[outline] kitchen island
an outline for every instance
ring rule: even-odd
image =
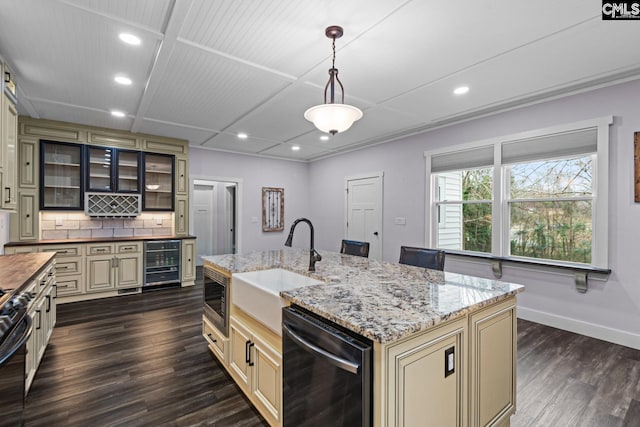
[[[316,279],[323,283],[281,291],[280,295],[287,303],[294,304],[371,340],[374,345],[373,421],[375,426],[444,425],[476,426],[483,425],[509,425],[509,418],[515,411],[516,294],[525,289],[520,285],[322,251],[322,261],[317,263],[315,272],[308,273],[309,250],[281,249],[247,254],[204,257],[205,268],[227,276],[237,273],[280,268]],[[268,362],[274,373],[272,391],[256,393],[256,384],[247,384],[248,396],[264,416],[267,405],[266,420],[275,425],[281,425],[281,371],[279,367],[282,351],[280,336],[253,319],[252,315],[230,304],[230,332],[227,338],[204,320],[204,331],[210,342],[210,348],[237,381],[238,361],[234,362],[234,324],[241,324],[247,342],[254,342],[258,354],[258,340],[269,353]],[[455,369],[445,376],[445,351],[448,355],[453,346]],[[246,369],[240,369],[247,381],[262,377]],[[244,342],[235,350],[245,359]]]

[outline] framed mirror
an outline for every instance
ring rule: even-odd
[[[280,231],[284,231],[284,188],[280,188],[262,187],[262,230],[265,232]]]

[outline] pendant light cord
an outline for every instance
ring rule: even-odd
[[[335,68],[335,59],[336,55],[335,42],[336,38],[334,37],[336,36],[332,37],[332,47],[333,53],[332,64],[332,68]]]

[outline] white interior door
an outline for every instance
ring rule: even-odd
[[[370,243],[369,258],[380,260],[382,256],[382,173],[373,175],[360,177],[346,177],[346,239],[368,242]]]
[[[215,190],[215,185],[194,185],[192,204],[193,214],[193,234],[197,237],[196,241],[197,265],[202,265],[201,256],[211,255],[215,254],[214,239],[215,234],[214,225],[215,227],[214,214]]]

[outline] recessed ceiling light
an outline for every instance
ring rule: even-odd
[[[122,111],[116,110],[112,110],[111,113],[111,115],[115,117],[122,118],[126,116],[126,114]]]
[[[132,84],[132,80],[125,76],[119,75],[114,77],[115,82],[116,82],[122,85],[130,85]]]
[[[329,136],[327,135],[323,135],[318,138],[322,141],[327,141],[329,140]]]
[[[119,33],[119,38],[124,42],[128,44],[135,45],[140,45],[141,43],[141,39],[136,36],[132,34],[126,33]]]
[[[300,146],[296,145],[293,145],[291,148],[291,150],[295,151],[299,151],[300,150]]]
[[[248,137],[249,136],[245,133],[238,133],[237,136],[237,138],[242,139],[247,139]]]
[[[454,94],[459,95],[465,94],[469,91],[469,87],[467,86],[460,86],[454,90]]]

